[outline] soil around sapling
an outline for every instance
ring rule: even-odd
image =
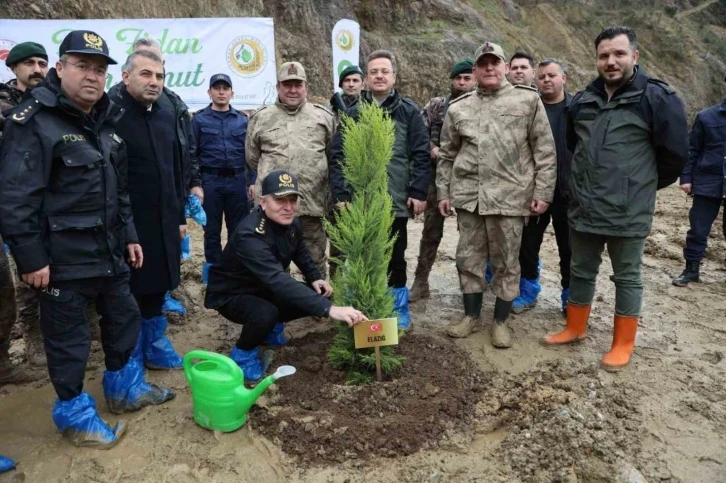
[[[486,381],[466,352],[449,340],[411,333],[402,338],[395,352],[405,357],[402,368],[386,380],[357,386],[346,385],[346,372],[332,368],[327,359],[327,350],[331,345],[336,330],[313,334],[292,341],[288,346],[276,350],[274,365],[294,365],[298,370],[296,374],[278,381],[272,393],[268,392],[264,407],[254,406],[251,412],[250,424],[291,455],[308,464],[319,465],[352,460],[362,461],[374,457],[396,457],[410,455],[424,448],[435,447],[446,432],[468,432],[473,422],[474,410]]]

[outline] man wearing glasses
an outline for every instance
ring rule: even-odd
[[[129,265],[138,269],[145,263],[133,220],[127,187],[126,146],[114,127],[124,112],[104,94],[107,66],[116,63],[109,55],[107,44],[99,35],[89,31],[72,31],[62,42],[59,49],[60,59],[46,77],[9,115],[0,147],[0,232],[10,248],[24,282],[36,288],[41,306],[41,324],[51,381],[58,396],[53,411],[53,420],[60,432],[76,446],[113,447],[126,429],[123,421],[111,426],[99,417],[94,399],[82,390],[91,337],[87,311],[88,300],[95,300],[102,318],[101,328],[106,370],[103,377],[103,391],[110,411],[115,414],[139,410],[144,406],[159,404],[173,397],[173,391],[145,382],[142,364],[131,356],[139,335],[141,319],[138,307],[129,287]]]

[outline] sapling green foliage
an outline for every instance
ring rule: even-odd
[[[393,155],[395,125],[389,116],[377,105],[366,102],[360,106],[358,120],[344,115],[341,126],[344,152],[343,175],[353,193],[352,202],[337,212],[334,223],[325,222],[325,228],[329,239],[342,253],[342,257],[330,259],[339,266],[332,283],[334,288],[333,301],[335,305],[356,307],[371,319],[394,317],[393,296],[388,287],[388,267],[392,254],[394,241],[391,237],[391,229],[394,219],[392,200],[388,192],[387,166]],[[328,352],[329,360],[334,367],[348,370],[348,384],[370,383],[375,367],[374,349],[355,350],[353,331],[344,324],[340,324],[332,345]],[[389,374],[400,368],[403,358],[395,355],[391,346],[381,348],[381,366],[384,373]]]

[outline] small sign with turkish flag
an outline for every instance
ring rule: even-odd
[[[373,320],[359,323],[354,326],[355,348],[358,349],[362,348],[386,346],[398,344],[398,327],[396,318],[388,318],[386,319]]]

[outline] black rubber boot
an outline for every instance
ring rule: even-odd
[[[475,318],[479,318],[481,314],[482,303],[483,299],[483,293],[472,293],[470,294],[463,294],[463,300],[465,315],[470,316]]]
[[[685,270],[683,271],[681,275],[673,280],[672,284],[679,287],[686,287],[691,282],[700,282],[699,272],[700,270],[700,261],[687,261]]]
[[[494,321],[499,324],[505,323],[510,314],[513,303],[513,301],[505,301],[497,297],[495,302],[494,317]]]

